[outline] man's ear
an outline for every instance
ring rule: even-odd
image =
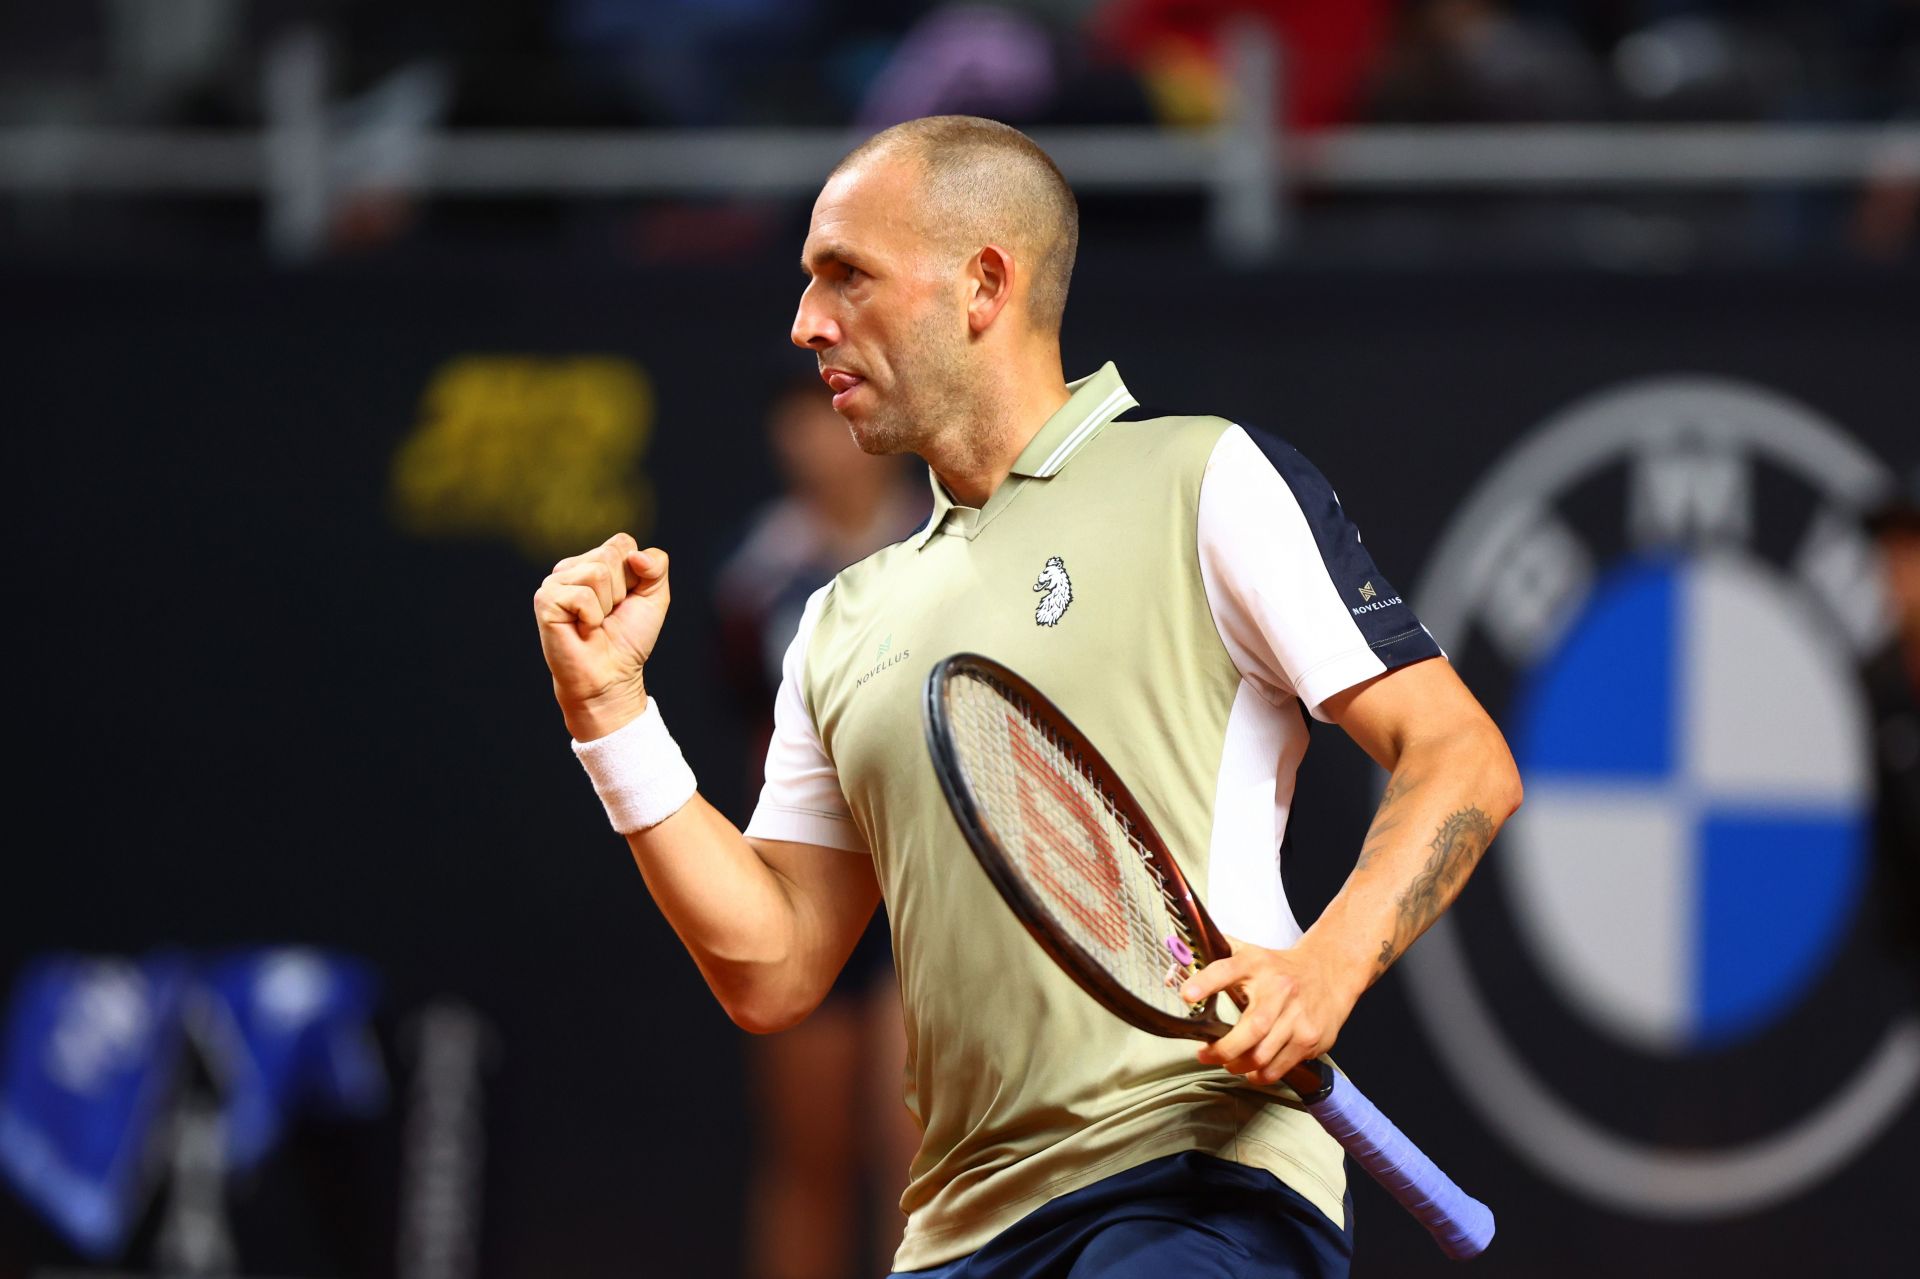
[[[976,334],[984,333],[994,322],[1012,298],[1017,278],[1018,267],[1011,252],[999,246],[989,244],[982,248],[970,262],[973,291],[968,303],[969,330]]]

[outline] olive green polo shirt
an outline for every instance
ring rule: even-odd
[[[1270,1171],[1338,1223],[1343,1220],[1343,1151],[1312,1119],[1236,1076],[1194,1061],[1195,1043],[1162,1039],[1127,1026],[1087,997],[1030,939],[977,864],[946,805],[923,743],[919,697],[929,668],[954,651],[983,652],[1022,674],[1061,706],[1125,778],[1225,931],[1268,946],[1288,946],[1300,936],[1281,885],[1278,854],[1310,712],[1337,690],[1438,650],[1363,552],[1325,482],[1294,452],[1215,417],[1115,420],[1136,403],[1111,364],[1071,386],[1071,398],[1032,439],[984,507],[958,506],[936,481],[933,516],[919,533],[848,568],[812,598],[786,661],[766,786],[747,833],[871,855],[889,913],[907,1033],[906,1100],[925,1130],[901,1204],[909,1217],[896,1268],[923,1269],[971,1252],[1043,1202],[1164,1154],[1195,1150]]]

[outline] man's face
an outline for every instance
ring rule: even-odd
[[[919,195],[912,162],[878,157],[832,178],[817,198],[801,264],[808,279],[790,335],[795,344],[815,352],[835,408],[850,426],[857,444],[869,454],[914,451],[965,398],[968,333],[958,263],[927,235],[919,221]]]

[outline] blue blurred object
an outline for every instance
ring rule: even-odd
[[[233,1171],[249,1171],[274,1150],[290,1120],[298,1116],[365,1117],[378,1113],[388,1097],[385,1072],[367,1025],[374,1009],[378,986],[370,968],[356,961],[300,947],[245,952],[217,963],[203,977],[208,1012],[205,1045],[223,1095],[229,1161]]]
[[[181,1059],[182,1011],[191,972],[184,958],[164,954],[141,961],[58,956],[30,964],[17,985],[8,1026],[0,1094],[0,1167],[26,1200],[81,1252],[97,1259],[117,1253],[141,1211],[149,1188],[147,1151],[153,1123],[174,1094],[174,1074]]]
[[[366,1117],[380,1112],[387,1099],[387,1079],[370,1026],[378,985],[371,969],[357,961],[306,948],[263,948],[229,955],[199,970],[178,954],[160,954],[141,960],[54,956],[30,964],[17,984],[7,1027],[0,1091],[0,1172],[81,1253],[98,1260],[118,1255],[142,1212],[160,1166],[153,1144],[165,1136],[163,1121],[191,1083],[188,1043],[197,1049],[220,1098],[228,1171],[250,1171],[271,1154],[293,1121],[301,1116]]]

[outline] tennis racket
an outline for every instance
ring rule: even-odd
[[[1217,995],[1189,1006],[1177,989],[1196,968],[1230,953],[1230,945],[1204,910],[1160,836],[1112,768],[1057,707],[1023,679],[995,661],[973,654],[954,654],[936,665],[924,686],[924,729],[938,779],[959,826],[988,876],[1041,947],[1092,997],[1126,1022],[1157,1035],[1212,1041],[1230,1030],[1216,1012]],[[1433,1234],[1443,1251],[1457,1260],[1476,1256],[1488,1246],[1495,1229],[1489,1208],[1465,1194],[1330,1063],[1310,1059],[1284,1077],[1301,1102],[1358,1163]]]

